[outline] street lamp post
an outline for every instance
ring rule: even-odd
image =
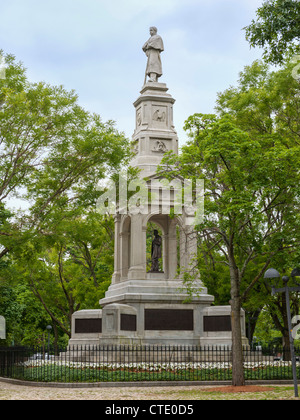
[[[289,332],[290,350],[292,363],[293,377],[294,385],[295,397],[299,397],[298,391],[298,387],[296,366],[296,362],[294,346],[294,339],[292,335],[292,326],[290,304],[290,292],[300,292],[300,285],[296,282],[297,286],[293,287],[288,287],[289,277],[287,276],[283,276],[282,279],[284,286],[283,288],[277,288],[272,284],[272,296],[278,293],[285,293],[286,300],[286,304],[288,323]],[[265,279],[279,279],[280,275],[278,271],[272,268],[267,270],[264,276]],[[295,280],[294,278],[300,276],[300,269],[299,268],[292,270],[291,277]]]

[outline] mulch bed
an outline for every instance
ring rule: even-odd
[[[247,385],[245,386],[229,386],[210,388],[204,391],[209,392],[230,393],[244,393],[249,392],[247,393],[258,392],[262,392],[273,391],[276,389],[271,387],[266,387],[251,385]]]

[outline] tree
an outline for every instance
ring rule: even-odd
[[[6,77],[0,81],[0,204],[15,196],[22,198],[28,202],[29,211],[22,215],[14,214],[14,223],[0,227],[0,257],[4,257],[12,250],[22,246],[36,232],[41,232],[56,224],[59,218],[59,209],[63,209],[69,202],[85,206],[94,205],[99,194],[96,189],[98,181],[113,172],[117,172],[130,156],[129,141],[117,131],[113,122],[103,123],[99,115],[89,113],[78,105],[78,98],[74,91],[68,92],[61,86],[51,86],[45,83],[30,83],[27,79],[25,70],[22,64],[16,62],[14,56],[6,55]]]
[[[56,345],[59,339],[71,336],[71,326],[72,314],[77,310],[98,308],[100,299],[104,297],[106,290],[110,284],[114,263],[113,234],[114,223],[112,218],[102,216],[88,208],[85,213],[81,208],[80,216],[76,213],[70,214],[56,226],[54,231],[46,234],[37,234],[25,243],[20,251],[15,253],[10,269],[10,275],[15,277],[17,284],[13,289],[24,288],[31,293],[36,305],[40,310],[35,313],[41,313],[41,320],[48,319],[47,324],[52,323]],[[32,317],[26,316],[27,325],[23,329],[39,330],[38,318],[32,312]],[[18,334],[19,342],[28,343],[30,339],[29,334],[22,335]],[[38,338],[36,334],[31,336],[32,344],[38,344],[34,339]],[[10,318],[10,328],[14,331],[14,319]],[[21,319],[22,326],[25,320]]]
[[[45,82],[31,83],[27,78],[26,71],[22,63],[17,63],[14,56],[7,54],[5,58],[6,66],[5,78],[0,81],[0,281],[8,288],[12,279],[17,288],[25,282],[20,277],[20,272],[24,277],[34,293],[38,308],[43,307],[45,319],[53,321],[54,333],[70,333],[70,320],[72,311],[84,304],[95,305],[95,300],[102,296],[109,282],[112,257],[111,240],[104,239],[104,229],[110,229],[111,221],[104,222],[93,214],[100,193],[97,189],[98,181],[119,172],[130,157],[130,142],[116,129],[113,121],[103,122],[99,115],[89,113],[79,106],[77,96],[74,91],[68,92],[61,86],[51,86]],[[27,203],[27,210],[13,213],[9,210],[10,198],[22,198]],[[96,293],[87,292],[87,285]],[[91,235],[99,234],[98,240]]]
[[[252,20],[251,24],[243,29],[246,31],[246,38],[252,47],[259,47],[263,48],[263,54],[265,59],[269,62],[275,64],[282,64],[288,56],[299,52],[300,28],[300,4],[298,0],[266,0],[263,4],[256,12],[257,20]]]
[[[228,266],[219,250],[214,247],[212,242],[202,240],[199,236],[198,245],[198,269],[201,274],[201,280],[205,287],[207,287],[208,293],[214,296],[214,305],[227,305],[230,300],[230,294],[231,286],[228,280],[230,276]],[[245,320],[246,322],[246,334],[250,344],[252,343],[255,330],[259,315],[269,299],[270,294],[266,291],[264,286],[257,282],[251,289],[248,294],[247,298],[243,303],[243,308],[246,314]],[[241,285],[241,295],[245,292],[257,274],[265,264],[264,257],[259,261],[258,257],[254,263],[250,262]]]
[[[221,115],[231,114],[240,128],[249,132],[251,136],[260,139],[273,138],[274,144],[280,144],[287,152],[286,157],[294,161],[293,173],[297,176],[299,172],[297,165],[299,149],[300,122],[299,107],[299,83],[293,78],[293,63],[288,63],[278,71],[270,71],[267,64],[257,60],[251,66],[247,66],[240,76],[238,88],[230,88],[218,96],[217,109]],[[260,294],[266,294],[265,302],[271,313],[274,323],[282,334],[284,346],[288,355],[289,337],[287,315],[285,305],[279,296],[269,299],[270,289],[265,293],[263,286]],[[294,244],[284,254],[280,254],[272,259],[272,265],[289,274],[292,268],[299,265],[299,251],[297,247],[297,235],[294,235]],[[299,218],[297,211],[299,201],[297,199],[293,217],[297,225]],[[298,314],[297,310],[296,299],[291,295],[294,311]],[[288,225],[289,219],[287,214],[281,214],[282,220]],[[299,191],[295,187],[294,192],[299,198]],[[284,241],[284,237],[278,236],[278,240]],[[293,189],[293,181],[291,180],[290,188]],[[277,156],[280,163],[280,150]],[[278,165],[279,170],[283,169]]]
[[[16,285],[16,277],[14,280],[14,286],[4,285],[0,285],[0,293],[1,297],[0,302],[0,313],[6,318],[7,335],[6,341],[1,340],[1,345],[7,346],[14,345],[42,345],[45,341],[45,335],[46,327],[51,321],[51,319],[44,310],[41,304],[33,294],[30,288],[24,279],[19,278]]]
[[[9,210],[6,209],[4,203],[0,203],[0,239],[4,240],[10,236],[11,234],[12,226],[11,222],[12,214]],[[8,248],[3,246],[1,247],[0,245],[0,261],[2,264],[2,266],[6,264],[3,259],[1,262],[1,258],[3,258],[7,253],[6,249]]]
[[[299,231],[299,172],[298,163],[300,158],[298,109],[299,99],[299,85],[291,76],[287,79],[288,71],[269,74],[265,66],[256,63],[241,74],[239,87],[230,89],[218,97],[219,116],[198,114],[193,115],[186,121],[185,128],[188,132],[191,140],[182,149],[180,157],[170,154],[166,156],[163,163],[167,165],[168,177],[181,175],[185,178],[196,179],[205,178],[205,207],[204,222],[197,227],[199,238],[210,250],[215,249],[222,258],[217,262],[227,265],[230,277],[233,349],[233,385],[240,385],[244,384],[242,342],[240,323],[240,309],[254,287],[261,279],[266,269],[275,258],[282,259],[287,254],[296,250],[300,242]],[[257,264],[256,271],[253,276],[253,264]],[[250,279],[250,270],[252,275],[250,283],[244,280]]]

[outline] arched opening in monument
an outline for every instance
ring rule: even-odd
[[[152,214],[147,219],[147,223],[145,227],[146,233],[146,259],[147,273],[164,273],[164,279],[174,279],[178,277],[181,259],[180,256],[179,226],[179,222],[176,217],[172,218],[168,215],[164,214]]]

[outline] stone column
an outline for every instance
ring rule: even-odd
[[[118,213],[114,218],[115,226],[115,234],[114,255],[114,272],[112,278],[112,284],[115,284],[120,282],[121,274],[121,260],[120,262],[121,256],[121,244],[120,229],[121,217]]]
[[[169,222],[168,243],[168,275],[169,279],[175,279],[177,271],[177,245],[176,228],[176,224],[174,220],[170,220]]]
[[[130,256],[131,266],[128,271],[128,280],[137,279],[142,280],[146,279],[146,233],[143,228],[143,214],[137,214],[131,216],[131,235],[130,252]]]
[[[130,267],[130,258],[129,260],[130,252],[130,233],[128,232],[122,232],[121,235],[121,275],[122,279],[126,279],[128,274],[128,271]]]

